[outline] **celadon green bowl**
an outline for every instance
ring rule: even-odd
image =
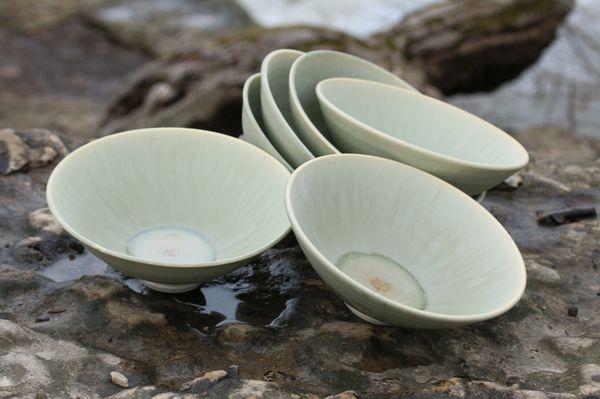
[[[317,84],[322,80],[337,77],[346,77],[366,79],[404,88],[413,91],[417,91],[413,87],[390,72],[368,61],[352,55],[340,52],[327,50],[319,50],[304,54],[293,62],[289,76],[289,89],[291,113],[296,127],[298,136],[311,152],[317,156],[339,153],[339,149],[330,141],[331,137],[322,115],[315,91]]]
[[[317,273],[342,299],[368,321],[412,328],[438,329],[460,326],[496,317],[507,311],[517,303],[525,290],[526,276],[524,263],[517,247],[502,225],[486,210],[462,191],[428,173],[392,160],[365,155],[341,154],[321,157],[304,164],[294,171],[287,185],[285,201],[292,228],[304,253]]]
[[[264,59],[261,66],[261,98],[263,118],[267,129],[275,147],[279,148],[284,156],[293,167],[297,167],[303,163],[314,158],[312,154],[297,136],[291,114],[289,102],[289,73],[291,66],[295,60],[305,53],[288,49],[280,49],[269,53]]]
[[[245,82],[243,89],[242,120],[242,124],[245,140],[267,152],[278,160],[289,170],[293,170],[292,166],[288,163],[274,146],[267,135],[268,133],[263,120],[262,113],[262,106],[260,96],[260,91],[261,77],[258,73],[249,77]]]
[[[290,230],[282,196],[290,173],[279,161],[251,144],[222,134],[185,128],[150,128],[110,135],[80,147],[60,162],[50,176],[47,188],[47,198],[50,210],[63,228],[103,261],[123,273],[143,280],[151,288],[167,292],[182,292],[195,288],[199,283],[230,272],[244,265],[283,238]]]
[[[433,174],[449,182],[469,194],[475,195],[495,186],[526,165],[529,159],[527,151],[511,136],[489,123],[454,106],[422,94],[370,81],[340,78],[324,80],[317,85],[317,95],[326,121],[335,143],[342,151],[375,155],[396,160]]]

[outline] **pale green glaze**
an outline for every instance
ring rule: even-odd
[[[425,172],[394,161],[366,155],[342,154],[321,157],[303,164],[293,173],[286,190],[286,207],[295,235],[310,263],[327,284],[351,306],[378,321],[411,328],[443,328],[459,326],[496,317],[513,307],[523,294],[526,282],[525,267],[521,256],[511,237],[494,217],[475,201],[453,186]],[[390,280],[381,275],[372,289],[350,277],[337,266],[348,253],[370,254],[380,259],[364,265],[374,274],[382,256],[404,267]],[[418,299],[419,289],[423,290],[423,300],[417,301],[424,309],[420,310],[387,298],[381,293],[396,286],[412,290],[408,295]],[[396,281],[403,272],[412,276],[406,281]],[[355,260],[362,261],[362,255]]]
[[[267,135],[268,133],[262,117],[262,106],[260,96],[261,77],[258,73],[249,77],[245,82],[243,89],[242,126],[245,140],[270,154],[282,163],[290,170],[294,170],[273,145]]]
[[[526,150],[514,139],[503,131],[475,116],[439,100],[414,92],[370,81],[353,79],[328,79],[317,84],[317,95],[325,118],[335,143],[342,151],[375,155],[396,160],[413,166],[442,178],[469,194],[474,195],[495,186],[526,165],[529,159]]]
[[[252,145],[231,137],[216,133],[185,128],[151,128],[110,135],[83,146],[69,155],[54,170],[47,185],[47,198],[50,210],[66,231],[79,240],[94,254],[119,271],[138,278],[164,284],[184,284],[205,281],[232,271],[245,264],[284,237],[290,231],[283,200],[285,186],[290,172],[272,156]],[[130,238],[141,231],[156,226],[178,226],[200,232],[207,237],[214,246],[216,260],[202,263],[186,264],[147,261],[128,255],[126,246]]]
[[[279,149],[292,166],[296,167],[309,160],[314,158],[313,154],[309,151],[296,134],[289,103],[289,73],[291,66],[295,60],[305,53],[299,51],[286,49],[280,49],[270,53],[264,58],[261,68],[261,99],[263,116],[269,136],[275,147]]]
[[[340,152],[330,140],[331,136],[323,119],[315,91],[317,84],[324,79],[338,77],[351,77],[372,80],[416,91],[412,86],[388,71],[368,61],[349,54],[326,50],[321,50],[308,53],[300,57],[294,62],[290,71],[289,82],[290,105],[293,119],[297,129],[296,133],[311,152],[317,156],[332,154]]]

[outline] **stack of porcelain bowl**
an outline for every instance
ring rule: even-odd
[[[247,140],[271,154],[291,170],[316,157],[332,154],[347,153],[368,154],[395,160],[415,167],[443,179],[472,196],[479,196],[527,164],[528,156],[523,147],[510,136],[494,126],[453,106],[420,93],[407,83],[389,72],[363,59],[344,53],[324,50],[305,53],[294,50],[281,49],[270,53],[263,61],[260,74],[249,77],[244,87],[243,128]]]
[[[340,52],[279,50],[266,56],[259,74],[251,76],[244,85],[243,126],[245,139],[251,143],[211,132],[177,128],[154,128],[115,134],[83,146],[64,159],[51,174],[47,190],[48,206],[60,224],[97,256],[124,273],[144,280],[151,289],[167,292],[189,291],[205,281],[243,266],[284,237],[292,228],[311,265],[356,315],[372,323],[419,328],[441,328],[458,326],[495,317],[510,309],[524,293],[526,279],[523,261],[513,240],[496,219],[472,198],[497,184],[528,162],[527,153],[515,140],[497,128],[461,110],[421,94],[398,77],[362,59]]]

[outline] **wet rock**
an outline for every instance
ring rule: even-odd
[[[241,135],[241,91],[245,79],[260,68],[261,59],[271,51],[280,48],[294,48],[307,51],[313,49],[326,48],[354,53],[388,67],[386,54],[376,47],[342,33],[307,27],[299,27],[280,29],[266,29],[253,27],[213,39],[204,40],[195,44],[194,49],[177,53],[165,60],[154,62],[137,73],[128,87],[116,98],[108,109],[102,128],[104,134],[140,127],[161,126],[182,126],[209,129],[236,136]],[[397,64],[395,69],[402,69]]]
[[[467,0],[438,3],[412,13],[393,29],[394,35],[387,33],[395,45],[412,64],[423,70],[429,82],[446,94],[486,91],[496,88],[502,83],[513,79],[527,67],[537,60],[542,52],[555,38],[555,32],[574,4],[574,0],[518,0],[498,2],[475,2]]]
[[[65,253],[52,246],[44,247],[47,237],[65,237],[40,230],[33,237],[29,214],[45,207],[43,191],[50,167],[0,177],[0,184],[27,178],[28,184],[14,184],[10,190],[0,190],[0,212],[9,222],[0,224],[10,246],[0,248],[0,317],[18,331],[12,334],[0,333],[10,344],[0,346],[0,374],[10,379],[10,387],[0,386],[0,392],[25,397],[43,389],[51,398],[71,394],[140,398],[156,396],[243,397],[325,397],[351,390],[363,398],[410,396],[424,398],[451,396],[525,398],[568,398],[597,390],[593,365],[597,364],[600,315],[596,295],[600,291],[594,262],[597,258],[598,221],[586,220],[549,229],[539,226],[532,216],[536,209],[559,209],[583,202],[600,202],[600,186],[585,172],[598,161],[600,143],[552,130],[539,130],[514,134],[532,154],[532,162],[523,172],[523,185],[514,192],[491,191],[483,204],[507,229],[523,253],[529,277],[524,298],[510,311],[495,319],[454,330],[420,331],[368,325],[352,315],[336,295],[316,276],[292,236],[259,257],[255,262],[187,294],[167,295],[153,292],[114,271],[86,252],[80,255],[65,245]],[[32,245],[39,244],[45,259],[34,264],[14,256],[18,242],[29,239]],[[55,353],[60,345],[70,345],[80,356],[68,365],[59,358],[49,361],[37,359],[43,353]],[[137,388],[123,390],[111,383],[107,376],[117,369]],[[178,388],[211,370],[220,371],[214,383],[202,378],[182,393]],[[27,352],[26,372],[12,360]],[[577,318],[567,317],[567,308],[575,303],[580,311]],[[36,336],[40,343],[35,346],[14,337]],[[53,373],[37,373],[32,365],[41,364]],[[232,363],[238,364],[240,373],[225,372]],[[71,273],[54,274],[54,268],[67,268]],[[50,319],[35,324],[36,317]],[[565,172],[563,165],[576,166]],[[18,382],[28,378],[31,385]],[[71,262],[67,255],[77,255]]]
[[[192,0],[120,0],[111,2],[104,7],[94,9],[87,13],[88,20],[98,27],[106,31],[109,36],[132,47],[141,48],[148,53],[159,56],[164,56],[181,50],[184,45],[189,46],[205,37],[221,34],[230,29],[242,28],[252,24],[251,20],[243,9],[235,1],[207,0],[196,1]]]
[[[90,378],[98,376],[97,371],[104,370],[107,376],[109,367],[121,360],[113,355],[90,348],[85,348],[76,343],[55,338],[14,323],[12,321],[0,319],[0,336],[2,336],[2,345],[0,345],[0,372],[1,377],[0,393],[4,395],[25,396],[35,396],[36,392],[44,392],[50,397],[62,397],[68,393],[75,396],[86,397],[95,394],[105,395],[113,392],[111,385],[105,378]],[[56,385],[57,380],[63,381]],[[79,379],[85,376],[89,378]]]
[[[220,381],[228,376],[227,372],[223,370],[217,370],[205,373],[203,376],[195,378],[194,380],[185,383],[181,385],[180,390],[185,391],[200,384],[209,385],[216,382]]]
[[[360,399],[360,397],[356,392],[352,391],[345,391],[338,394],[329,396],[324,399]]]
[[[598,73],[600,66],[600,56],[596,39],[600,34],[600,25],[594,23],[600,10],[600,3],[594,0],[577,0],[574,8],[558,31],[556,39],[543,53],[539,60],[515,79],[504,84],[492,92],[452,96],[449,101],[509,131],[520,131],[536,127],[551,127],[568,130],[577,134],[598,137],[598,113],[600,109],[600,81]],[[591,175],[598,174],[598,163],[585,166]],[[584,176],[578,173],[578,177]]]
[[[129,382],[127,378],[122,374],[118,372],[114,371],[110,371],[110,378],[113,384],[123,388],[128,388],[129,386]]]
[[[60,23],[76,14],[94,8],[111,0],[7,0],[3,0],[2,5],[2,11],[0,14],[0,21],[4,27],[23,32],[33,32],[38,31],[46,27]]]
[[[509,192],[513,191],[517,189],[523,184],[523,180],[522,176],[518,174],[514,174],[509,177],[503,182],[497,186],[492,189],[493,190]]]
[[[27,168],[40,168],[48,165],[67,154],[68,150],[60,138],[56,133],[41,129],[35,129],[23,132],[19,132],[12,129],[0,129],[0,171],[5,175],[20,171]]]
[[[534,261],[526,262],[526,266],[529,279],[539,281],[544,283],[553,284],[559,283],[561,280],[560,274],[555,270],[546,266],[540,264]]]
[[[64,231],[58,222],[51,213],[48,208],[40,208],[35,211],[30,213],[28,217],[28,221],[30,226],[34,229],[41,232],[48,233],[56,235],[62,235]]]

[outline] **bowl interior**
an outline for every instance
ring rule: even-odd
[[[267,246],[287,231],[289,227],[282,198],[289,173],[284,166],[266,153],[247,143],[220,134],[189,129],[161,128],[133,131],[109,136],[82,147],[63,160],[53,172],[48,185],[48,198],[51,209],[60,222],[77,238],[99,250],[140,259],[166,263],[191,264],[218,262],[240,257]]]
[[[297,107],[297,112],[304,115],[303,123],[310,124],[329,139],[328,130],[321,113],[315,90],[318,83],[325,79],[339,77],[360,78],[375,81],[416,91],[413,87],[388,71],[368,61],[352,55],[334,51],[322,50],[308,53],[299,58],[292,67],[290,74],[290,81],[291,107]]]
[[[416,169],[396,162],[368,156],[347,154],[320,158],[303,166],[295,172],[288,186],[287,205],[295,232],[300,231],[324,259],[323,263],[337,275],[336,279],[358,282],[363,288],[403,305],[433,313],[448,315],[478,315],[496,311],[517,301],[524,289],[525,273],[521,256],[510,236],[487,211],[466,195],[443,181]]]
[[[426,150],[453,158],[480,164],[502,167],[513,167],[527,163],[528,157],[526,150],[515,140],[503,131],[475,116],[451,105],[425,95],[376,83],[354,79],[330,79],[320,83],[317,90],[322,105],[350,118],[359,126],[370,128],[379,133]]]

